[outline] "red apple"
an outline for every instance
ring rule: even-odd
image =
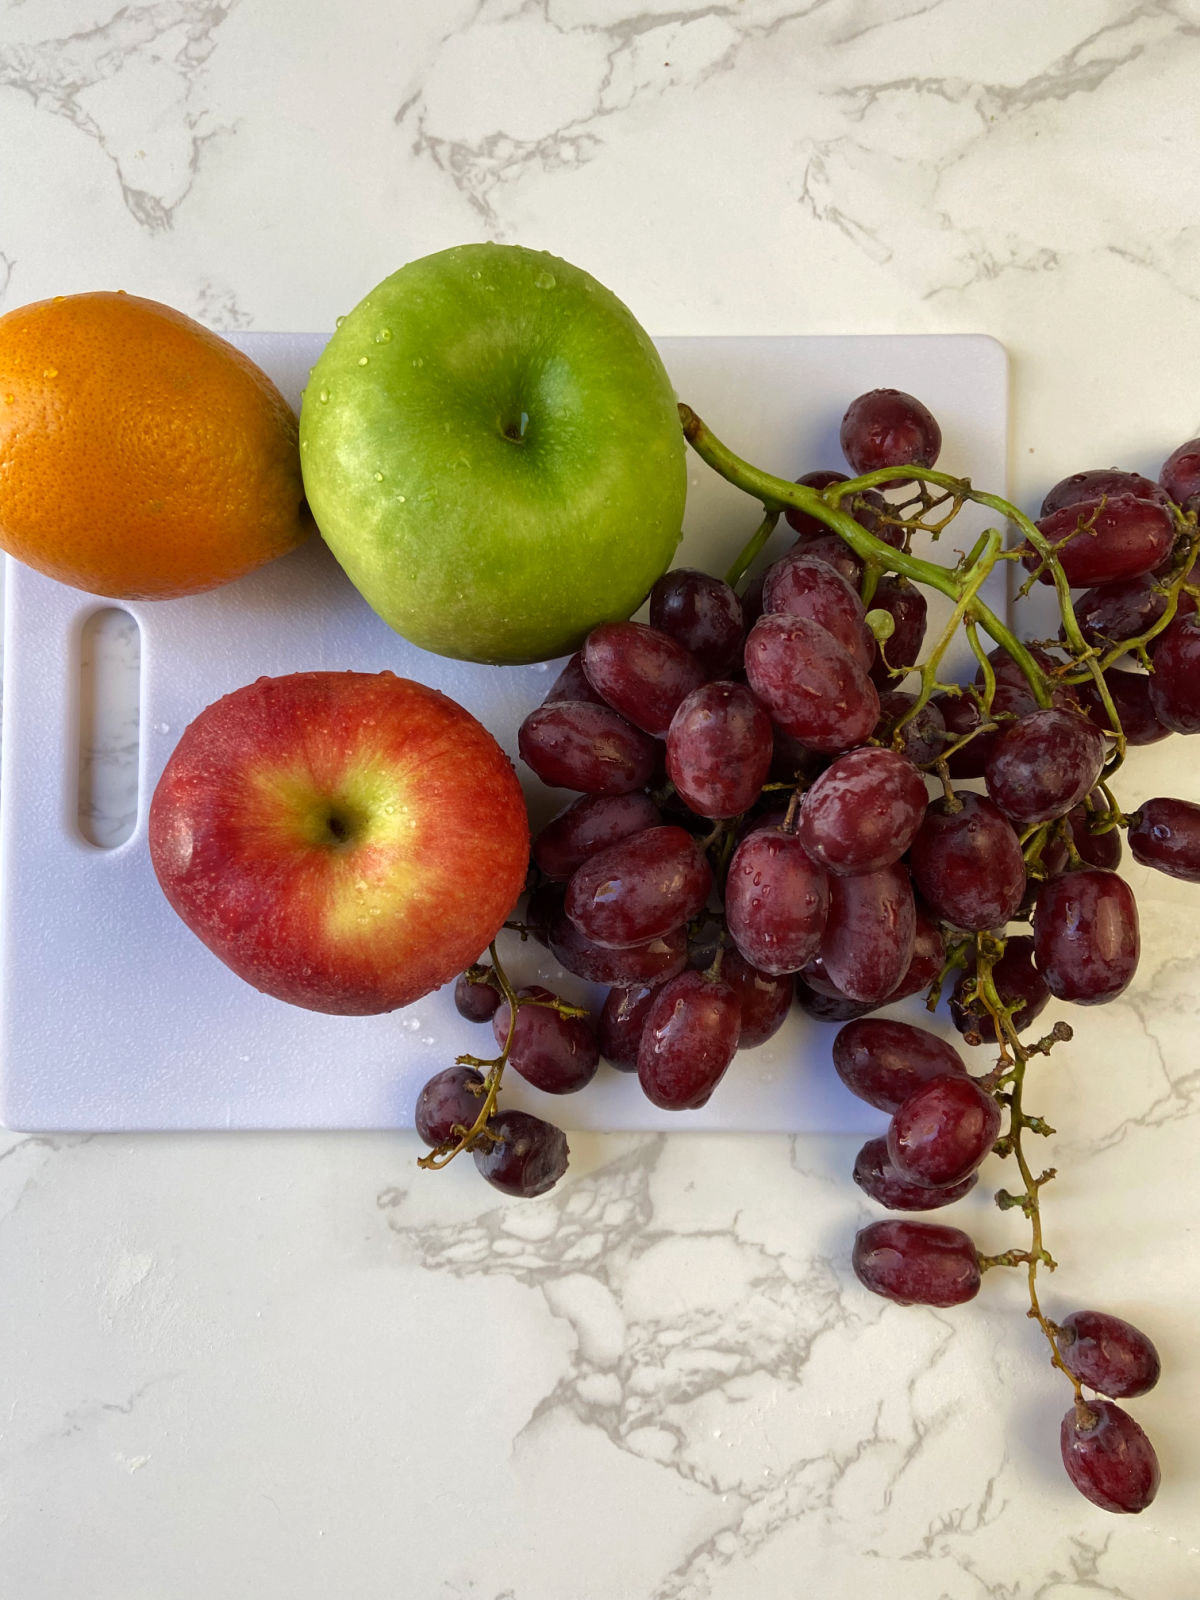
[[[510,761],[490,733],[466,710],[436,690],[391,674],[314,671],[257,680],[210,705],[186,728],[155,789],[148,821],[153,868],[168,900],[191,930],[233,971],[264,993],[308,1009],[337,1014],[375,1014],[408,1004],[451,979],[479,956],[511,911],[524,885],[530,849],[524,799]]]

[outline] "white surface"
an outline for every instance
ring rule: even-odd
[[[1142,1517],[1112,1518],[1085,1503],[1062,1478],[1055,1439],[1066,1401],[1010,1278],[952,1314],[884,1306],[857,1287],[847,1264],[852,1233],[874,1212],[847,1177],[858,1138],[713,1135],[575,1135],[569,1178],[544,1201],[507,1204],[459,1162],[437,1177],[417,1172],[412,1134],[131,1135],[0,1140],[0,1591],[6,1600],[546,1600],[832,1600],[1192,1600],[1200,1590],[1200,1187],[1195,1176],[1200,1127],[1200,903],[1131,873],[1145,912],[1143,965],[1127,1002],[1073,1015],[1077,1041],[1032,1072],[1031,1103],[1060,1130],[1045,1148],[1061,1177],[1046,1193],[1052,1314],[1095,1303],[1149,1328],[1165,1358],[1163,1382],[1135,1408],[1162,1456],[1164,1487]],[[475,237],[501,237],[552,250],[592,270],[662,334],[990,332],[1012,360],[1011,483],[1027,510],[1060,474],[1110,462],[1150,470],[1200,426],[1199,36],[1192,2],[956,0],[543,0],[366,0],[341,8],[321,0],[25,0],[0,9],[0,293],[5,308],[54,292],[125,285],[226,328],[324,328],[402,260]],[[1200,793],[1196,742],[1178,741],[1134,759],[1121,794]],[[990,1251],[1022,1243],[1022,1224],[984,1196],[953,1212]]]
[[[345,1019],[301,1010],[254,991],[206,951],[165,903],[145,847],[148,800],[181,731],[208,703],[257,677],[311,669],[390,670],[434,685],[478,715],[517,762],[536,827],[572,796],[544,789],[517,758],[518,723],[541,699],[561,664],[501,669],[447,660],[406,644],[375,616],[315,538],[301,550],[226,588],[185,600],[128,605],[140,637],[140,760],[129,759],[135,737],[122,716],[131,794],[109,796],[114,821],[136,812],[132,836],[116,849],[97,849],[77,824],[80,641],[88,620],[109,605],[10,562],[7,578],[3,770],[0,794],[0,1117],[12,1128],[31,1131],[110,1131],[146,1129],[411,1127],[414,1101],[427,1078],[463,1051],[491,1055],[490,1039],[454,1012],[452,985],[388,1016]],[[986,337],[666,339],[661,351],[677,390],[727,442],[785,476],[841,461],[836,432],[846,406],[860,392],[883,385],[918,391],[946,425],[941,464],[1002,489],[1006,456],[1007,389],[1004,350]],[[708,1106],[690,1114],[663,1112],[645,1099],[635,1078],[605,1067],[584,1093],[548,1097],[513,1080],[505,1102],[544,1112],[568,1128],[851,1131],[873,1125],[869,1111],[844,1092],[827,1059],[832,1032],[794,1010],[775,1040],[739,1057]],[[691,456],[685,537],[676,561],[722,572],[755,528],[761,509]],[[276,379],[294,405],[325,338],[249,333],[236,341]],[[515,979],[562,986],[563,972],[539,947],[504,940]],[[964,514],[949,544],[968,550],[986,519]],[[566,979],[570,998],[600,1002],[605,991]],[[1000,569],[987,597],[1004,614],[1006,573]],[[783,551],[793,537],[783,525],[767,553]],[[931,607],[931,632],[949,602]]]

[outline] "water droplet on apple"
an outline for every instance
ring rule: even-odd
[[[390,341],[392,337],[392,331],[388,328],[382,328],[376,336],[376,342],[386,342]]]
[[[340,315],[335,320],[335,328],[340,328],[344,323],[346,319],[344,315]]]
[[[399,503],[405,503],[406,499],[405,495],[398,495],[397,499]]]
[[[424,364],[423,358],[418,356],[418,357],[412,359],[412,366],[415,368],[422,368]]]
[[[553,289],[556,285],[556,278],[552,273],[546,272],[542,272],[535,278],[535,286],[541,289]]]
[[[328,390],[323,388],[319,393],[319,399],[320,403],[324,404],[328,402],[329,396]]]
[[[358,358],[358,365],[363,366],[367,365],[369,358],[365,355]]]
[[[384,481],[384,476],[382,472],[376,471],[373,475],[375,481],[380,482]]]

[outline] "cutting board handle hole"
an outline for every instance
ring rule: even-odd
[[[86,842],[104,849],[113,849],[131,838],[139,815],[141,638],[137,621],[127,610],[109,606],[91,613],[83,623],[80,638],[80,671],[77,827]]]

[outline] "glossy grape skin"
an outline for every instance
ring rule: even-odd
[[[1063,1000],[1086,1005],[1106,1003],[1125,991],[1136,970],[1140,948],[1138,917],[1133,893],[1118,874],[1095,867],[1051,877],[1041,888],[1032,920],[1036,963],[1052,994]]]
[[[1051,707],[1034,711],[1001,730],[988,754],[984,773],[990,798],[1011,820],[1022,826],[1049,821],[1065,814],[1092,790],[1104,765],[1107,745],[1102,732],[1078,714]]]
[[[811,781],[829,764],[830,756],[826,753],[813,750],[774,724],[772,758],[769,776],[771,780],[793,783],[800,779]]]
[[[629,722],[658,740],[664,738],[675,710],[686,695],[706,680],[707,675],[698,660],[671,636],[645,624],[629,621],[599,623],[589,632],[582,649],[583,668],[589,680],[602,698]]]
[[[940,973],[945,959],[945,951],[941,930],[918,903],[915,909],[915,925],[913,951],[907,971],[896,989],[889,995],[887,1004],[927,990]]]
[[[488,1127],[500,1137],[498,1142],[480,1142],[471,1152],[480,1174],[494,1187],[506,1194],[521,1198],[531,1198],[547,1192],[567,1171],[569,1149],[566,1138],[560,1129],[533,1115],[513,1109],[495,1112]]]
[[[930,704],[936,707],[943,720],[946,730],[946,747],[950,746],[979,727],[982,720],[979,708],[973,698],[967,694],[955,695],[945,692],[940,692],[931,697]],[[982,778],[988,749],[995,736],[995,732],[978,733],[967,743],[946,758],[951,777],[962,779]]]
[[[581,649],[570,656],[560,671],[541,703],[547,705],[563,701],[588,703],[602,705],[606,703],[590,682],[584,669]]]
[[[880,1219],[857,1232],[851,1261],[857,1278],[871,1291],[902,1305],[917,1304],[946,1308],[967,1302],[979,1292],[981,1276],[977,1251],[970,1237],[963,1231],[946,1225],[899,1219]]]
[[[456,1010],[466,1020],[477,1023],[489,1021],[504,997],[496,981],[488,981],[488,975],[494,979],[493,968],[480,969],[480,976],[474,982],[465,972],[456,979],[453,995]]]
[[[619,795],[585,795],[573,801],[546,824],[533,840],[532,859],[547,878],[565,882],[584,861],[621,840],[659,825],[662,819],[659,809],[652,799],[641,790]]]
[[[767,613],[754,624],[745,643],[745,670],[750,687],[782,729],[815,750],[838,753],[866,740],[878,720],[879,695],[864,670],[825,629],[805,618]]]
[[[795,830],[809,856],[829,872],[843,876],[875,872],[898,861],[907,850],[923,821],[928,799],[924,778],[906,758],[885,748],[863,747],[838,757],[805,793]]]
[[[600,1059],[595,1026],[590,1016],[565,1016],[550,1004],[519,1005],[507,1064],[533,1086],[551,1095],[579,1092],[594,1076]],[[512,1013],[507,1000],[497,1010],[492,1020],[493,1037],[501,1050],[508,1039]],[[556,997],[545,988],[534,984],[517,990],[518,1000],[550,1002]]]
[[[813,988],[802,974],[796,974],[793,981],[795,997],[800,1008],[807,1016],[816,1021],[831,1024],[841,1024],[864,1017],[879,1007],[835,994],[822,992]]]
[[[1137,862],[1183,881],[1200,883],[1200,804],[1168,797],[1156,797],[1145,802],[1136,813],[1127,835],[1131,852]]]
[[[587,938],[575,925],[563,910],[549,919],[546,929],[546,944],[560,965],[585,981],[614,986],[630,986],[636,984],[662,984],[685,969],[687,959],[686,930],[678,927],[665,935],[636,946],[620,949],[605,947]]]
[[[740,1005],[732,986],[720,980],[711,980],[699,971],[688,970],[661,987],[649,1009],[640,1040],[637,1069],[642,1089],[654,1105],[667,1110],[696,1109],[704,1105],[730,1064],[737,1049],[740,1030]]]
[[[927,1211],[944,1207],[964,1197],[977,1183],[977,1173],[972,1172],[957,1184],[935,1188],[906,1179],[898,1172],[889,1159],[886,1137],[878,1137],[867,1141],[857,1155],[852,1172],[853,1179],[868,1196],[890,1210],[911,1211]]]
[[[775,976],[797,971],[818,949],[825,929],[829,910],[829,885],[826,873],[810,859],[797,837],[774,828],[755,828],[742,839],[730,859],[725,888],[725,917],[731,938],[748,963]]]
[[[624,948],[662,937],[695,917],[704,906],[712,885],[712,870],[696,841],[682,828],[668,824],[640,832],[597,853],[578,867],[569,881],[564,904],[567,915],[590,941],[610,947]]]
[[[1050,998],[1050,991],[1033,962],[1034,941],[1031,935],[1012,935],[1007,938],[1004,953],[991,967],[991,978],[1002,1005],[1009,1007],[1021,1000],[1020,1009],[1012,1013],[1012,1022],[1018,1033],[1024,1032],[1044,1009]],[[954,1025],[968,1041],[991,1045],[995,1043],[995,1026],[978,1000],[968,1009],[963,998],[965,987],[974,978],[974,973],[963,972],[957,980],[949,1006]]]
[[[901,747],[899,752],[915,765],[930,763],[939,758],[947,741],[946,723],[940,707],[931,699],[900,728]],[[917,700],[916,695],[897,689],[880,694],[880,721],[873,735],[884,744],[891,745],[895,726]]]
[[[1093,832],[1090,823],[1092,816],[1104,817],[1109,809],[1102,793],[1097,791],[1090,797],[1090,805],[1082,803],[1073,808],[1066,818],[1076,851],[1088,865],[1113,870],[1120,864],[1122,857],[1121,829],[1117,827]]]
[[[657,986],[638,985],[631,987],[614,987],[609,990],[600,1012],[597,1025],[597,1034],[601,1057],[622,1072],[636,1072],[639,1043],[650,1004],[657,991]]]
[[[790,506],[784,508],[784,515],[787,522],[798,535],[822,535],[827,531],[826,526],[810,514]],[[795,481],[801,486],[822,490],[836,483],[849,482],[848,474],[833,470],[820,469],[806,473]]]
[[[1111,1401],[1093,1399],[1066,1412],[1060,1428],[1060,1445],[1064,1467],[1072,1483],[1092,1504],[1114,1513],[1140,1513],[1154,1500],[1161,1478],[1156,1454],[1144,1431],[1128,1413]]]
[[[988,798],[966,792],[957,794],[959,809],[950,812],[944,800],[932,801],[908,855],[914,885],[935,915],[955,927],[974,932],[1004,927],[1020,905],[1025,890],[1026,876],[1020,842],[1009,820]]]
[[[1141,636],[1165,613],[1168,597],[1158,586],[1153,575],[1147,574],[1136,578],[1089,589],[1074,602],[1075,616],[1085,641],[1101,647],[1110,646]]]
[[[1151,693],[1151,677],[1147,674],[1114,667],[1104,673],[1105,682],[1128,746],[1139,747],[1155,743],[1167,737],[1171,730],[1159,721],[1154,709]],[[1090,681],[1077,686],[1081,704],[1092,723],[1101,731],[1114,731],[1109,714],[1094,683]]]
[[[1186,511],[1200,511],[1200,437],[1181,444],[1167,459],[1160,472],[1159,481],[1168,496]]]
[[[427,1146],[435,1147],[452,1143],[459,1137],[454,1131],[456,1125],[468,1131],[474,1126],[483,1103],[482,1093],[474,1093],[472,1088],[482,1090],[484,1079],[481,1073],[469,1066],[454,1065],[435,1074],[423,1087],[417,1099],[414,1114],[414,1129]]]
[[[827,528],[819,532],[803,533],[798,536],[792,548],[795,553],[822,560],[839,572],[857,591],[860,587],[865,568],[863,563],[847,543],[838,534]],[[761,606],[755,616],[761,615]]]
[[[793,996],[793,982],[790,974],[770,974],[754,966],[735,948],[727,948],[724,952],[720,970],[721,979],[732,988],[739,1002],[741,1023],[738,1045],[738,1051],[756,1048],[766,1042],[778,1032],[787,1018]]]
[[[729,584],[696,568],[674,568],[662,576],[652,588],[649,599],[649,618],[651,626],[672,637],[696,659],[711,678],[720,677],[739,662],[745,630],[745,620],[740,600]]]
[[[648,735],[628,722],[609,706],[576,701],[554,701],[535,708],[522,722],[518,731],[518,748],[522,759],[545,785],[595,794],[625,794],[646,786],[658,768],[661,746]]]
[[[746,685],[717,681],[700,686],[683,699],[671,722],[666,741],[666,772],[686,805],[698,815],[714,819],[736,816],[753,805],[770,771],[774,748],[771,723],[769,716]]]
[[[865,670],[870,670],[876,654],[874,638],[865,622],[865,609],[857,591],[837,570],[824,561],[793,550],[771,565],[764,574],[763,612],[804,617],[827,630],[858,663]]]
[[[903,1178],[937,1188],[957,1185],[971,1175],[991,1151],[1001,1128],[1001,1112],[996,1100],[968,1076],[950,1074],[930,1079],[912,1092],[894,1114],[886,1136],[889,1160]]]
[[[1171,731],[1184,734],[1200,732],[1200,619],[1193,613],[1181,617],[1177,616],[1156,640],[1153,656],[1154,669],[1149,689],[1152,706],[1159,721]]]
[[[1057,1342],[1060,1355],[1068,1369],[1083,1383],[1111,1399],[1133,1398],[1148,1392],[1157,1384],[1162,1364],[1153,1342],[1139,1329],[1110,1313],[1082,1310],[1070,1314],[1058,1325]]]
[[[1174,524],[1170,511],[1162,503],[1119,493],[1105,500],[1068,505],[1041,518],[1036,525],[1046,540],[1056,547],[1056,556],[1071,587],[1088,588],[1127,580],[1156,570],[1170,555],[1174,540]],[[1041,559],[1033,551],[1022,558],[1028,570],[1036,570]]]
[[[1153,481],[1135,472],[1112,468],[1088,470],[1073,474],[1059,481],[1047,493],[1041,505],[1040,515],[1045,517],[1067,506],[1095,503],[1102,497],[1122,494],[1164,503],[1167,497]]]
[[[905,577],[885,573],[879,580],[868,609],[884,611],[893,618],[894,632],[879,646],[871,672],[872,680],[882,689],[899,683],[919,658],[927,627],[928,604],[922,591]]]
[[[833,1066],[844,1085],[860,1099],[893,1115],[915,1090],[934,1078],[966,1074],[965,1063],[951,1044],[926,1029],[887,1018],[866,1018],[847,1023],[835,1038],[832,1049]]]
[[[850,999],[882,1004],[898,987],[907,973],[914,949],[916,921],[915,905],[909,876],[902,866],[892,865],[874,872],[853,877],[831,877],[829,881],[829,912],[820,946],[821,959],[833,984]]]
[[[942,441],[940,427],[926,406],[912,396],[896,389],[876,389],[856,398],[847,409],[840,426],[839,441],[844,455],[857,476],[882,468],[912,464],[931,468],[937,460]]]

